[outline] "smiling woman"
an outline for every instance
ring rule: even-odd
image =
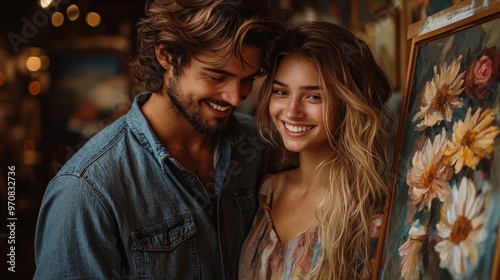
[[[323,105],[321,97],[321,90],[318,69],[312,62],[303,57],[295,55],[289,55],[282,58],[273,82],[273,90],[269,105],[269,113],[272,118],[273,123],[280,133],[284,145],[287,150],[298,153],[315,150],[320,151],[330,150],[325,124],[323,117]],[[334,124],[337,120],[329,120]]]
[[[334,24],[323,22],[309,22],[293,27],[278,41],[270,71],[260,91],[257,120],[262,136],[284,152],[286,160],[290,153],[298,155],[298,167],[268,177],[263,183],[261,193],[263,197],[261,208],[255,217],[254,226],[245,242],[240,260],[239,279],[369,279],[372,273],[371,262],[385,199],[388,195],[389,135],[388,131],[392,118],[386,104],[391,92],[390,84],[381,68],[377,65],[367,45],[358,39],[350,32]]]

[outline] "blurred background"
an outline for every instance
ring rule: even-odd
[[[35,268],[33,249],[34,233],[38,211],[46,185],[68,159],[90,138],[109,124],[127,112],[134,96],[145,90],[134,83],[129,68],[129,60],[135,49],[135,24],[144,12],[144,0],[29,0],[9,1],[3,0],[0,4],[0,193],[1,202],[0,257],[2,279],[32,279]],[[391,103],[397,116],[404,89],[409,49],[406,33],[409,25],[460,2],[456,0],[280,0],[281,7],[291,12],[291,21],[312,20],[321,20],[333,22],[351,30],[369,44],[390,78],[394,92]],[[15,215],[17,219],[15,231],[15,274],[8,271],[10,230],[7,226],[7,191],[8,169],[11,165],[15,167]],[[250,97],[239,110],[252,115],[256,100]],[[258,91],[260,85],[258,80],[254,86],[254,91]]]

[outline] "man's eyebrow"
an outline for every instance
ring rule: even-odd
[[[228,76],[234,77],[236,76],[235,74],[224,70],[213,68],[206,67],[202,67],[203,70],[210,72],[212,72]]]
[[[322,88],[318,85],[307,85],[303,86],[298,87],[303,90],[312,91],[320,90]],[[278,80],[274,80],[273,83],[278,85],[280,86],[287,87],[289,86],[285,83]]]
[[[211,72],[228,76],[232,77],[236,77],[236,75],[235,74],[228,71],[215,68],[206,67],[202,67],[202,69],[206,71]],[[259,68],[256,72],[248,76],[249,77],[254,77],[259,75],[260,71],[260,69]]]

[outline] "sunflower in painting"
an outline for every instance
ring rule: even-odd
[[[447,147],[444,153],[447,162],[455,166],[455,173],[460,172],[465,165],[475,171],[480,160],[493,151],[494,145],[494,140],[499,133],[500,132],[497,126],[492,125],[495,120],[495,116],[490,109],[484,109],[478,108],[472,116],[471,112],[471,108],[468,108],[465,120],[460,120],[454,124],[453,131],[452,140],[448,142]]]

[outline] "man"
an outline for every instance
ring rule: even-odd
[[[147,3],[145,16],[138,25],[138,55],[132,64],[133,75],[151,92],[137,96],[129,113],[96,135],[69,160],[47,187],[38,218],[35,244],[36,270],[35,279],[119,279],[123,278],[158,279],[236,279],[240,249],[256,209],[255,188],[269,168],[270,162],[266,146],[258,140],[252,119],[232,112],[251,91],[254,77],[264,74],[268,52],[267,45],[277,29],[267,18],[273,10],[268,1],[187,1],[157,0]]]

